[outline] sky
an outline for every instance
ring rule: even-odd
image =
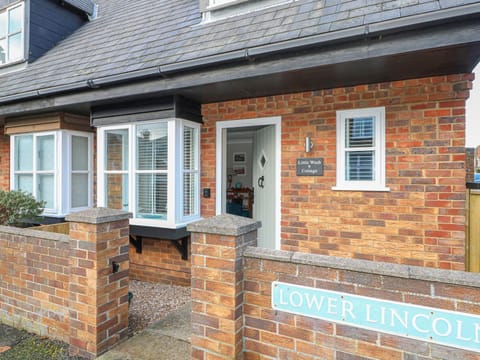
[[[474,70],[476,77],[473,83],[473,89],[470,93],[470,97],[467,101],[466,110],[466,147],[475,147],[480,145],[480,62]]]

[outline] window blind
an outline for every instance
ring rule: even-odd
[[[375,153],[372,148],[375,144],[374,132],[375,124],[375,119],[372,117],[360,117],[356,118],[347,118],[345,122],[345,157],[346,155],[345,164],[345,179],[348,181],[369,181],[374,180],[374,169],[375,163],[374,159]]]
[[[197,160],[198,154],[196,153],[197,145],[197,138],[196,129],[189,127],[184,127],[183,138],[183,166],[184,170],[183,181],[183,196],[184,200],[183,205],[183,212],[184,216],[190,216],[196,214],[198,206],[196,199],[198,198],[198,177]]]

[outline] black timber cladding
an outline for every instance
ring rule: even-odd
[[[161,98],[144,100],[132,102],[124,102],[93,107],[91,113],[92,125],[97,127],[102,126],[116,124],[121,124],[133,122],[173,118],[180,118],[201,123],[201,114],[200,105],[182,97],[178,96],[167,96]]]
[[[30,0],[30,20],[28,25],[29,31],[29,51],[28,58],[29,62],[36,60],[49,50],[53,48],[56,44],[66,38],[72,33],[83,25],[87,20],[84,13],[70,7],[61,6],[58,1],[47,0]]]

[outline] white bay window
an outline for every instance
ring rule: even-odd
[[[45,202],[44,215],[49,216],[63,216],[73,211],[81,210],[92,206],[93,168],[92,151],[93,135],[89,133],[61,130],[48,132],[30,133],[13,135],[11,141],[11,189],[24,191],[32,194],[37,200]]]
[[[180,119],[169,119],[101,127],[98,128],[98,205],[129,211],[133,213],[132,225],[153,226],[169,228],[177,228],[194,219],[199,218],[199,124]]]

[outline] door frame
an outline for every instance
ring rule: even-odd
[[[224,208],[223,204],[226,204],[226,179],[224,179],[226,168],[226,148],[227,142],[225,130],[235,128],[258,126],[266,126],[273,125],[275,128],[275,161],[276,165],[275,172],[275,216],[276,220],[275,229],[275,249],[280,249],[281,242],[280,237],[281,203],[281,117],[263,117],[257,118],[227,121],[218,121],[216,124],[216,209],[216,215],[222,214]]]

